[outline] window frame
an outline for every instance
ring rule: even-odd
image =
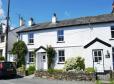
[[[111,38],[114,38],[114,26],[111,26]],[[113,32],[113,33],[112,34],[112,32]]]
[[[5,36],[1,36],[1,43],[4,42],[5,42]]]
[[[64,49],[58,50],[58,63],[64,63],[65,62],[65,50]],[[64,58],[64,61],[60,61],[60,58]],[[64,54],[63,53],[60,55],[60,53],[61,51],[64,52]],[[63,55],[62,55],[63,54]]]
[[[33,51],[30,51],[28,52],[29,56],[29,60],[28,58],[29,63],[34,63],[34,52]],[[31,62],[31,60],[32,60],[32,61]]]
[[[93,55],[93,58],[94,62],[98,63],[102,61],[103,59],[103,49],[93,49],[92,51]],[[101,54],[101,56],[99,55],[98,57],[98,53],[100,50]],[[97,52],[97,55],[95,57],[94,53]],[[98,61],[95,61],[95,59],[96,57]]]
[[[3,56],[3,49],[0,49],[0,56]]]
[[[31,32],[31,33],[28,33],[28,44],[34,44],[34,33]],[[31,36],[32,33],[32,37]],[[31,43],[31,41],[32,41],[32,42]]]
[[[57,30],[57,42],[64,42],[64,30],[60,29],[62,30]]]

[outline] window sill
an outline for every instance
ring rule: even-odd
[[[60,62],[57,64],[66,64],[64,62]]]
[[[112,39],[108,39],[110,40],[114,40],[114,38],[110,38]]]
[[[34,43],[28,43],[28,45],[34,45]]]
[[[65,43],[65,41],[57,41],[57,43]]]

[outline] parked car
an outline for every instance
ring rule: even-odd
[[[17,72],[16,71],[15,63],[11,62],[0,62],[0,78],[5,77],[15,77]]]

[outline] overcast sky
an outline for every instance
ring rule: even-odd
[[[12,26],[17,27],[19,26],[18,21],[19,23],[19,15],[20,15],[26,20],[26,24],[27,24],[30,17],[33,17],[36,22],[36,23],[43,22],[51,21],[51,18],[54,12],[57,14],[58,20],[68,19],[71,18],[75,18],[85,16],[92,16],[101,14],[110,13],[111,13],[112,7],[112,1],[114,0],[10,0],[11,1],[10,14],[10,22]],[[6,16],[7,10],[7,2],[8,0],[0,0],[0,15],[5,16]]]

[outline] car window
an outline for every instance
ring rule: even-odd
[[[13,68],[13,64],[11,63],[4,63],[5,68]]]

